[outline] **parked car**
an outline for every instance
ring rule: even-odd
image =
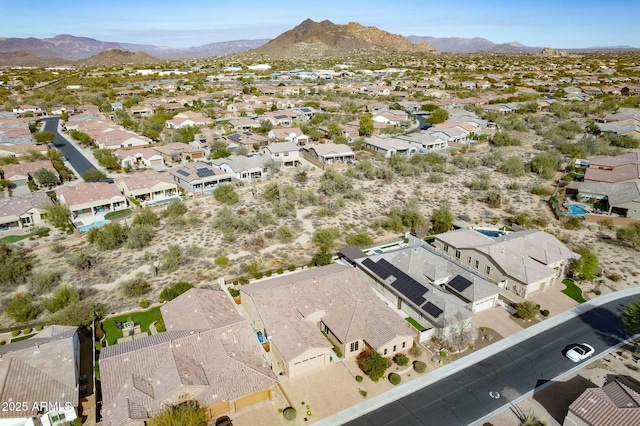
[[[574,346],[566,352],[566,356],[568,359],[576,363],[582,361],[591,356],[595,353],[595,349],[590,345],[585,343],[581,343]]]
[[[221,416],[216,419],[215,426],[233,426],[233,424],[231,420],[228,416]]]

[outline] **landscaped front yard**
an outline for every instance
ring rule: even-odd
[[[162,318],[161,315],[160,307],[155,307],[148,310],[140,312],[135,312],[115,317],[111,317],[102,321],[102,328],[106,336],[107,344],[111,345],[115,344],[118,339],[123,337],[122,330],[116,327],[116,322],[134,322],[135,325],[140,325],[141,332],[149,332],[149,325]]]

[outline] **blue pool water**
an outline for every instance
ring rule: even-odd
[[[584,216],[588,211],[585,207],[579,204],[569,204],[570,215],[573,216]]]
[[[100,227],[107,224],[111,222],[110,220],[105,220],[101,221],[97,221],[87,225],[83,225],[76,228],[82,232],[86,232],[90,230],[91,229]]]
[[[500,231],[484,230],[476,229],[477,232],[481,233],[490,237],[496,238],[501,236],[506,235],[506,232]]]

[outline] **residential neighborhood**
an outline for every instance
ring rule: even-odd
[[[3,289],[0,322],[0,426],[49,425],[330,425],[450,424],[599,426],[640,424],[640,386],[638,336],[640,332],[640,56],[635,48],[574,49],[558,50],[506,43],[475,47],[479,42],[402,36],[377,27],[308,20],[272,39],[242,41],[210,55],[215,44],[188,49],[98,42],[67,35],[29,41],[19,55],[0,37],[0,280]],[[86,46],[63,56],[62,44]],[[28,44],[49,46],[33,54]]]

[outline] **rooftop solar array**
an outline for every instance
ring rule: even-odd
[[[180,169],[176,171],[177,173],[186,177],[190,176],[190,172],[189,174],[187,171]]]
[[[373,262],[369,257],[361,263],[385,281],[390,275],[396,278],[390,285],[418,306],[424,303],[425,299],[423,296],[428,290],[428,289],[408,275],[384,259],[381,259],[377,262]]]
[[[196,171],[197,176],[201,178],[212,176],[216,175],[215,174],[211,169],[205,168],[198,168]]]
[[[458,275],[452,279],[447,285],[454,289],[458,292],[461,293],[473,284],[472,282],[465,278],[460,275]]]
[[[427,302],[423,307],[422,305],[422,310],[434,318],[438,318],[443,312],[443,310],[431,302]]]

